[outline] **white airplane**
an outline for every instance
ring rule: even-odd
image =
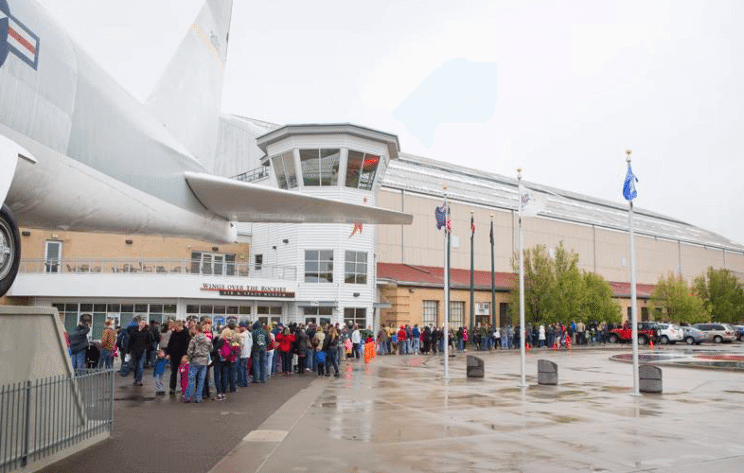
[[[34,0],[0,0],[0,223],[0,297],[8,291],[17,273],[20,257],[19,225],[34,228],[185,236],[220,242],[236,241],[235,221],[397,224],[410,224],[413,216],[393,211],[308,196],[294,192],[244,183],[211,174],[204,164],[214,153],[217,140],[223,75],[233,0],[207,0],[146,103],[141,105],[70,39],[69,35]]]

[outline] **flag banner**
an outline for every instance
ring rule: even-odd
[[[472,236],[475,232],[475,228],[474,217],[475,216],[471,215],[471,234]]]
[[[520,200],[519,205],[519,215],[522,217],[536,217],[545,207],[545,201],[542,195],[540,195],[525,187],[520,186],[519,191]]]
[[[630,164],[629,166],[624,180],[623,189],[623,195],[626,200],[631,201],[637,197],[637,192],[635,184],[638,180],[636,176],[633,174]]]
[[[436,225],[438,230],[447,225],[448,218],[446,208],[446,203],[440,207],[436,207],[435,210]]]
[[[493,225],[493,221],[491,221],[490,226],[490,234],[489,232],[490,244],[492,245],[494,244],[494,240]]]

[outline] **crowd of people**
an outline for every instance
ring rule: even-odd
[[[377,334],[377,345],[378,353],[383,355],[390,354],[404,355],[409,354],[434,354],[444,352],[444,327],[426,326],[421,329],[416,323],[412,327],[406,324],[397,328],[383,324]],[[525,340],[531,347],[565,348],[573,345],[594,345],[606,343],[608,331],[614,327],[605,323],[586,325],[582,322],[571,322],[568,326],[563,323],[526,325]],[[461,326],[456,329],[448,328],[449,350],[462,352],[470,350],[519,349],[521,343],[519,326],[492,327],[489,323],[474,328],[471,334],[468,327]]]
[[[228,394],[249,386],[250,382],[258,384],[265,383],[273,375],[289,376],[311,372],[321,376],[340,376],[339,363],[344,357],[360,361],[364,342],[373,342],[372,332],[353,326],[302,324],[271,324],[244,321],[238,324],[232,321],[223,327],[213,327],[211,318],[203,317],[199,320],[172,320],[162,326],[156,321],[147,322],[145,318],[137,316],[125,327],[114,327],[114,319],[107,319],[99,347],[98,368],[112,368],[116,356],[121,359],[120,375],[127,377],[132,372],[134,386],[142,386],[145,371],[151,367],[155,381],[155,396],[165,396],[168,383],[168,394],[175,396],[180,391],[182,401],[199,403],[204,399],[224,400]],[[83,314],[76,330],[67,335],[74,369],[79,373],[90,367],[90,359],[86,358],[91,320],[89,314]],[[162,380],[170,372],[167,384]]]
[[[213,327],[210,318],[169,321],[161,327],[159,323],[137,316],[125,327],[114,327],[114,319],[107,319],[100,343],[97,368],[112,368],[115,357],[121,357],[121,376],[127,376],[133,371],[134,385],[142,386],[145,369],[152,368],[155,381],[155,395],[166,396],[166,389],[162,379],[170,371],[167,394],[176,395],[179,387],[183,402],[200,402],[207,397],[220,401],[241,387],[248,387],[250,383],[264,383],[273,375],[287,376],[312,372],[320,376],[339,376],[339,362],[345,358],[361,361],[364,344],[374,342],[379,355],[435,354],[444,352],[444,329],[430,325],[419,328],[418,324],[395,327],[383,324],[374,338],[370,328],[360,329],[357,325],[273,324],[230,321],[225,327]],[[579,321],[568,324],[528,324],[524,333],[526,340],[532,347],[568,348],[572,344],[588,345],[605,343],[611,325],[604,324],[587,326]],[[449,349],[453,351],[508,349],[518,349],[521,343],[519,326],[492,327],[489,323],[476,327],[472,332],[466,327],[450,328],[448,332]],[[74,370],[79,373],[89,366],[86,356],[91,320],[90,314],[82,314],[78,328],[67,337]]]

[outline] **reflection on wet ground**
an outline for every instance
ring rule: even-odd
[[[676,369],[676,365],[663,365],[664,394],[633,397],[632,368],[626,364],[609,362],[609,353],[601,351],[539,352],[528,355],[527,388],[519,388],[519,359],[516,353],[478,354],[485,360],[486,376],[481,380],[466,379],[464,357],[451,359],[451,380],[444,381],[441,358],[421,356],[403,357],[379,357],[370,364],[343,362],[344,377],[340,379],[317,378],[308,389],[317,389],[317,395],[287,429],[290,433],[269,455],[258,471],[443,472],[497,471],[552,472],[595,471],[620,472],[649,471],[741,471],[744,454],[739,425],[731,420],[741,417],[744,374],[727,371]],[[735,357],[744,355],[736,344],[726,353],[654,352],[655,360],[676,360],[686,357],[703,361],[736,362]],[[553,360],[559,366],[559,385],[553,386],[536,385],[537,358]]]
[[[640,363],[646,363],[666,365],[673,365],[681,367],[698,368],[704,368],[728,370],[744,370],[744,354],[736,353],[721,353],[720,350],[679,350],[639,354],[638,358]],[[624,353],[610,357],[612,361],[628,362],[632,363],[632,353]]]

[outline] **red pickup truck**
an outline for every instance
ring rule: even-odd
[[[648,322],[640,322],[638,325],[638,343],[641,345],[646,345],[652,340],[655,344],[658,340],[658,329],[656,324]],[[626,324],[621,328],[611,329],[608,336],[609,343],[619,343],[632,341],[632,329],[630,324]]]

